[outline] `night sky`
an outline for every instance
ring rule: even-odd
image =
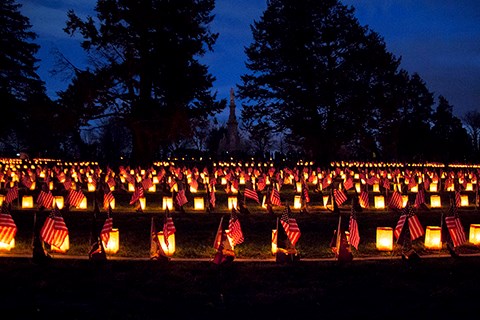
[[[383,37],[390,52],[402,59],[401,67],[411,74],[418,73],[425,81],[429,90],[437,96],[442,94],[454,107],[454,114],[461,118],[466,111],[480,110],[480,2],[476,0],[344,0],[343,4],[355,6],[360,25],[367,25]],[[266,6],[266,0],[217,0],[214,12],[216,17],[211,27],[213,32],[221,33],[213,51],[204,58],[204,62],[210,66],[210,71],[217,79],[214,86],[219,98],[228,98],[230,89],[240,82],[240,76],[246,72],[244,48],[250,44],[252,40],[250,25],[254,20],[258,20]],[[85,65],[84,55],[79,45],[79,38],[71,38],[61,30],[65,25],[67,9],[73,9],[82,17],[94,14],[95,0],[18,0],[23,5],[21,12],[30,19],[32,29],[38,36],[35,42],[41,46],[37,56],[40,60],[38,73],[46,83],[49,96],[55,99],[57,91],[65,89],[69,82],[59,77],[53,77],[49,74],[55,64],[52,49],[58,49],[69,59],[80,67]],[[227,109],[220,117],[220,121],[226,121]],[[237,106],[241,105],[237,99]]]

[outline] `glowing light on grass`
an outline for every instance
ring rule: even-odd
[[[393,228],[389,227],[377,227],[376,232],[376,246],[377,250],[382,251],[392,251],[393,249]]]
[[[441,232],[441,227],[435,226],[427,226],[425,236],[425,248],[433,250],[438,250],[442,249]]]

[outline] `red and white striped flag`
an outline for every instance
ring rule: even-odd
[[[246,198],[252,199],[258,203],[260,203],[259,198],[257,192],[253,189],[253,185],[251,181],[250,180],[246,182],[244,193]]]
[[[109,209],[110,205],[115,199],[113,193],[111,191],[107,191],[109,192],[104,193],[104,201],[103,205],[105,210]]]
[[[295,218],[291,217],[291,211],[288,205],[287,205],[281,217],[280,221],[283,227],[288,238],[294,247],[301,235],[301,232]]]
[[[183,189],[179,190],[176,196],[176,199],[177,203],[180,207],[187,203],[188,203],[188,199],[186,198],[185,191],[186,190]]]
[[[358,226],[355,210],[353,204],[349,222],[349,240],[352,246],[356,248],[358,251],[358,247],[360,240],[360,238]]]
[[[55,206],[51,213],[47,218],[40,232],[41,239],[46,243],[52,245],[56,247],[61,247],[64,241],[68,234],[68,229],[60,212],[56,206]]]
[[[9,189],[8,190],[5,198],[5,202],[8,203],[10,203],[14,201],[14,200],[18,198],[18,186],[16,185]]]
[[[274,187],[273,186],[270,198],[270,202],[272,205],[279,206],[281,205],[280,192]]]
[[[81,190],[76,190],[70,189],[69,193],[67,197],[67,202],[70,206],[74,207],[78,207],[85,197],[85,196]]]
[[[462,225],[459,217],[458,216],[457,208],[453,203],[450,209],[450,213],[451,215],[445,217],[445,222],[453,243],[455,247],[463,245],[467,240],[466,241],[466,236]]]
[[[167,246],[168,248],[169,244],[168,239],[170,235],[175,233],[176,231],[176,229],[172,218],[170,214],[168,208],[165,213],[165,217],[164,221],[163,230],[164,239],[165,243]]]
[[[49,209],[53,206],[54,197],[50,191],[46,192],[42,190],[41,190],[37,198],[37,199],[36,203],[40,206]]]
[[[343,191],[338,189],[334,189],[333,191],[334,193],[335,201],[337,205],[338,206],[339,206],[344,203],[347,199],[347,197]]]
[[[363,190],[360,192],[359,201],[359,202],[362,208],[368,208],[369,206],[369,196],[367,191]]]
[[[101,239],[104,242],[105,246],[108,242],[110,237],[110,232],[112,231],[113,227],[113,218],[109,216],[110,217],[107,217],[103,225],[100,235]]]
[[[144,197],[144,190],[142,186],[143,185],[137,185],[135,188],[129,203],[131,205],[138,201],[139,201],[139,199]]]
[[[2,206],[0,216],[0,242],[10,244],[12,240],[13,240],[15,236],[17,231],[17,227],[8,209],[7,204],[8,203],[3,203]]]
[[[234,246],[240,244],[244,242],[244,238],[240,223],[235,209],[233,207],[229,223],[229,228],[227,234],[232,240]]]
[[[403,207],[403,199],[401,193],[397,191],[394,191],[392,195],[389,203],[389,207],[391,208],[398,209],[402,209]]]
[[[418,209],[423,204],[425,204],[425,196],[424,191],[423,189],[419,189],[416,195],[414,206]]]
[[[394,235],[397,240],[397,242],[399,238],[403,229],[403,227],[407,218],[407,216],[406,214],[402,214],[400,217],[394,230]]]

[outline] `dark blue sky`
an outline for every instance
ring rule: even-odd
[[[469,110],[480,110],[480,0],[344,0],[344,4],[354,6],[361,25],[367,25],[383,37],[390,52],[402,59],[402,67],[411,74],[417,72],[425,81],[429,89],[435,96],[444,95],[454,107],[454,113],[460,117]],[[247,71],[244,66],[245,59],[244,48],[252,42],[250,25],[254,20],[258,20],[266,6],[266,0],[217,0],[215,11],[216,18],[211,26],[212,31],[221,33],[213,51],[203,59],[210,67],[210,71],[217,79],[214,85],[219,98],[228,98],[230,89],[240,82],[240,76]],[[54,99],[56,91],[65,89],[69,81],[49,75],[54,63],[52,49],[57,48],[69,59],[80,66],[86,64],[79,43],[79,39],[72,39],[61,30],[65,25],[67,9],[73,9],[81,16],[92,15],[96,0],[17,0],[23,7],[20,11],[31,20],[32,30],[38,34],[37,42],[41,47],[37,57],[41,60],[38,73],[46,83],[49,95]],[[225,112],[220,119],[226,121]]]

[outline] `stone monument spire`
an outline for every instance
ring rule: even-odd
[[[230,90],[230,102],[229,106],[230,110],[228,120],[226,124],[226,134],[220,142],[220,152],[226,152],[231,153],[242,150],[241,142],[238,127],[238,123],[235,112],[236,107],[235,103],[234,90],[232,87]]]

